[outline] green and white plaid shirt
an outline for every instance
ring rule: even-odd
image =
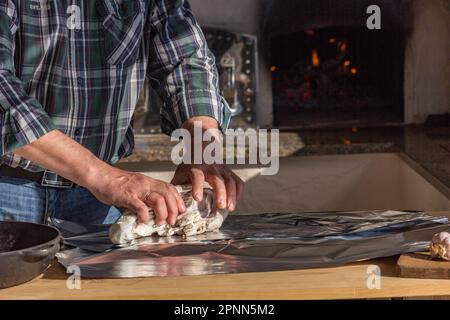
[[[1,162],[14,167],[19,166],[30,171],[43,171],[40,167],[12,153],[15,149],[32,142],[54,129],[60,130],[80,143],[106,162],[115,163],[122,157],[130,154],[134,146],[132,119],[136,103],[147,77],[151,85],[157,90],[164,102],[161,112],[161,125],[163,132],[169,134],[190,117],[204,115],[211,116],[217,119],[223,130],[228,126],[230,115],[229,107],[219,92],[218,79],[214,58],[207,46],[202,32],[194,17],[186,0],[0,0],[0,128],[1,132],[0,149]]]

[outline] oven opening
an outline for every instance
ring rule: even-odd
[[[403,123],[403,87],[405,40],[403,31],[381,30],[370,32],[363,28],[349,27],[327,27],[323,28],[306,29],[300,32],[275,36],[271,40],[270,50],[274,106],[274,125],[281,127],[299,127],[344,126],[397,123]]]

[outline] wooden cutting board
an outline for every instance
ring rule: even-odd
[[[428,252],[422,252],[418,253],[410,253],[401,255],[397,262],[397,270],[398,276],[406,278],[436,279],[450,279],[450,261],[445,261],[441,260],[433,259]]]

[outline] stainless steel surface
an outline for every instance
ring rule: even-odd
[[[100,229],[77,236],[67,237],[66,243],[79,247],[57,253],[58,261],[66,267],[73,265],[80,267],[82,277],[138,277],[195,275],[221,273],[272,271],[337,265],[354,261],[422,250],[426,249],[433,234],[449,228],[447,217],[434,217],[420,212],[374,211],[362,212],[338,212],[326,213],[233,215],[228,218],[220,232],[184,239],[177,237],[160,238],[156,237],[141,239],[124,247],[113,247],[107,238],[107,232]],[[59,226],[64,232],[65,222],[59,220]]]

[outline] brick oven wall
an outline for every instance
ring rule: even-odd
[[[428,115],[446,113],[450,113],[450,0],[413,0],[413,26],[407,41],[405,63],[405,123],[423,123]]]

